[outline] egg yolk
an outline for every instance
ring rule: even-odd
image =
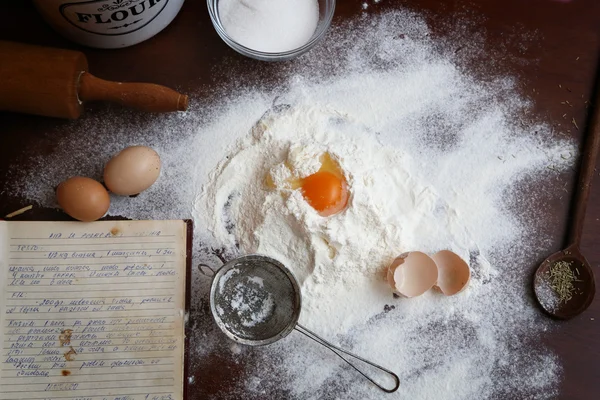
[[[319,171],[302,180],[301,190],[304,197],[309,204],[322,216],[329,216],[337,213],[345,208],[348,200],[348,195],[347,184],[343,179],[328,171]]]
[[[303,196],[309,205],[317,211],[320,215],[325,217],[333,215],[340,212],[346,208],[349,197],[348,185],[341,168],[337,161],[333,159],[329,153],[325,153],[320,157],[321,167],[317,172],[304,178],[293,178],[287,180],[287,187],[293,190],[300,189]],[[271,176],[267,175],[265,183],[268,188],[277,188]]]

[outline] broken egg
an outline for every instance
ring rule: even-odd
[[[301,189],[304,198],[320,215],[324,217],[336,214],[343,210],[346,206],[348,199],[348,193],[347,184],[344,179],[331,172],[321,170],[303,179]]]
[[[112,192],[118,195],[130,196],[138,194],[147,189],[158,179],[161,167],[161,161],[157,152],[151,148],[146,146],[131,146],[126,148],[113,157],[106,165],[104,171],[104,182],[107,188]]]
[[[437,266],[438,270],[438,280],[435,287],[441,291],[444,295],[451,296],[459,293],[465,289],[470,279],[470,269],[468,265],[463,259],[453,252],[447,250],[443,250],[438,252],[431,257]]]
[[[331,216],[340,212],[346,208],[349,197],[348,185],[343,172],[338,162],[328,153],[325,153],[319,157],[320,166],[318,170],[310,175],[299,178],[294,176],[295,171],[290,165],[282,164],[275,169],[267,176],[266,183],[269,188],[281,187],[294,190],[299,189],[307,203],[323,217]],[[274,172],[280,175],[284,173],[288,175],[287,179],[281,180],[273,176]]]
[[[387,279],[389,283],[397,294],[409,298],[421,295],[434,286],[438,278],[438,269],[432,258],[421,252],[415,251],[402,254],[396,258],[388,268]]]
[[[94,221],[104,216],[110,207],[110,197],[107,191],[102,184],[90,178],[84,177],[72,177],[61,183],[56,190],[57,201],[60,206],[67,214],[76,219],[81,221],[88,222]]]

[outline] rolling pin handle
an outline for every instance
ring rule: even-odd
[[[148,83],[128,83],[114,82],[103,80],[94,76],[88,72],[83,72],[80,77],[78,94],[80,101],[107,101],[116,103],[143,111],[157,113],[187,110],[188,104],[188,96],[179,93],[169,88],[160,85]]]

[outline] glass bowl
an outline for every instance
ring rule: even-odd
[[[207,0],[209,14],[213,24],[219,36],[234,50],[243,55],[256,59],[266,61],[285,61],[296,57],[308,51],[318,43],[323,37],[330,25],[335,11],[335,0],[318,0],[319,8],[319,20],[315,31],[309,41],[303,45],[295,49],[282,52],[267,52],[255,50],[244,46],[232,39],[226,32],[221,22],[219,15],[219,0]]]

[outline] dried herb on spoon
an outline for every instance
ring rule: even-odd
[[[573,283],[582,281],[578,279],[579,275],[577,269],[573,270],[571,266],[574,262],[558,261],[548,270],[549,280],[550,286],[558,296],[560,304],[566,303],[571,300],[576,289]]]

